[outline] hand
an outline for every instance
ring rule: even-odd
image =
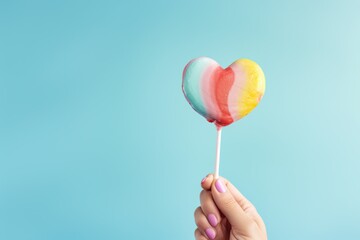
[[[212,174],[210,174],[202,180],[201,185],[203,189],[200,194],[200,200],[201,206],[196,209],[194,214],[196,224],[198,228],[195,231],[195,236],[196,240],[267,240],[265,224],[255,208],[229,181],[221,177],[215,181]]]

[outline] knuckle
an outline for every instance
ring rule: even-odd
[[[200,193],[200,200],[204,199],[205,195],[206,195],[206,191],[204,190],[203,189]]]
[[[211,194],[209,191],[202,190],[200,194],[200,202],[203,203],[208,199],[209,199],[209,198]]]
[[[195,222],[196,226],[200,227],[200,219],[199,218],[195,218]]]
[[[194,231],[194,237],[196,238],[198,234],[197,231],[198,233],[198,229],[197,227]]]
[[[232,197],[231,196],[227,196],[222,199],[222,205],[226,208],[230,208],[228,209],[234,208],[237,204],[236,200]]]
[[[241,227],[239,228],[234,228],[233,230],[235,235],[240,235],[245,234],[251,236],[255,236],[259,233],[257,224],[253,221],[246,221],[241,223]]]
[[[195,211],[194,215],[195,223],[197,226],[200,226],[201,221],[199,220],[201,220],[200,207],[198,207]]]
[[[246,224],[246,228],[249,233],[256,233],[258,230],[258,226],[256,222],[254,221],[248,221]]]
[[[194,212],[194,215],[195,219],[198,214],[201,208],[199,207],[197,207]]]
[[[194,212],[194,217],[195,219],[198,214],[199,208],[201,207],[197,207]]]

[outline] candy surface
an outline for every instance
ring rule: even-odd
[[[182,88],[185,96],[192,108],[204,117],[210,122],[214,122],[220,126],[226,126],[244,117],[254,109],[263,97],[265,90],[265,77],[263,72],[259,65],[252,61],[247,59],[240,59],[231,64],[230,66],[224,69],[214,60],[206,57],[201,57],[192,60],[187,64],[183,72],[183,77]]]

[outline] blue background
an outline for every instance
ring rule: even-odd
[[[214,127],[193,111],[184,98],[181,89],[181,76],[183,68],[190,59],[200,56],[211,56],[225,67],[238,58],[251,58],[261,65],[267,78],[267,90],[262,102],[249,116],[223,130],[221,174],[232,181],[256,206],[266,222],[269,239],[285,240],[322,239],[360,239],[360,157],[359,138],[360,126],[359,93],[360,59],[359,0],[323,1],[300,0],[248,1],[166,1],[0,1],[0,239],[8,240],[75,239],[192,239],[194,230],[193,211],[199,205],[200,179],[213,170],[216,132]]]

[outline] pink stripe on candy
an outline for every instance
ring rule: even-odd
[[[215,97],[216,99],[214,88],[215,90],[215,81],[214,77],[215,71],[219,68],[218,64],[214,61],[213,64],[209,65],[204,72],[202,76],[201,83],[201,87],[203,90],[202,95],[202,99],[207,112],[207,120],[211,122],[212,122],[216,119],[219,119],[220,115],[220,110],[218,106],[215,101]]]

